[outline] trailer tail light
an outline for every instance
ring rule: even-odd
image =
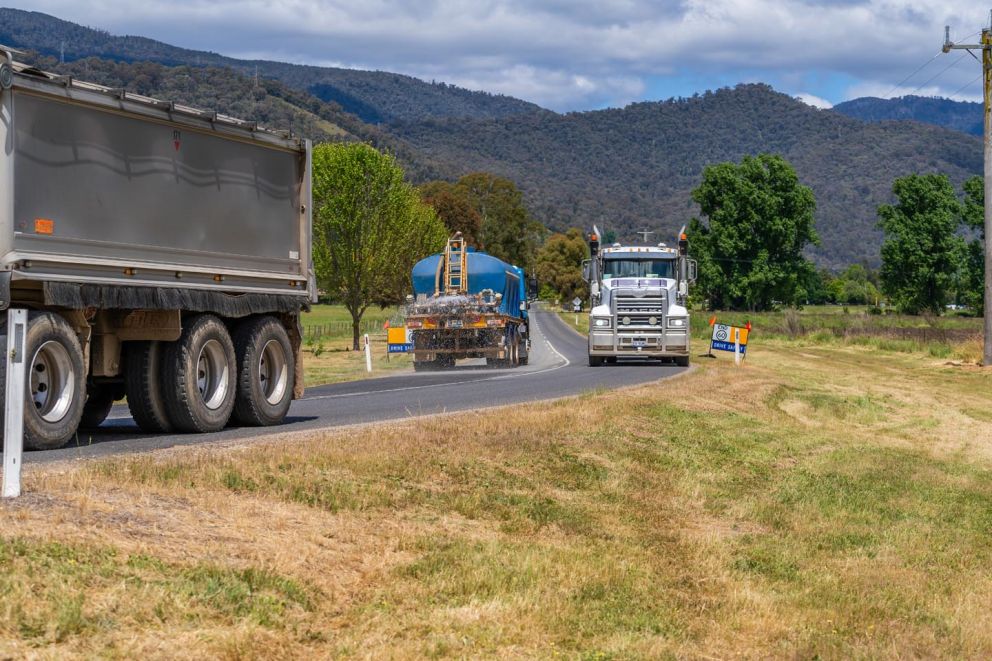
[[[486,320],[486,325],[490,327],[502,327],[504,324],[502,319],[496,318],[490,318]]]
[[[414,329],[418,329],[422,327],[422,322],[419,320],[407,320],[406,324],[407,328]]]

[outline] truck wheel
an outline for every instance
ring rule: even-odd
[[[27,378],[23,425],[25,449],[42,450],[59,448],[71,439],[78,428],[85,400],[85,385],[82,348],[74,331],[62,317],[53,313],[30,313],[26,339],[26,356],[30,357]],[[6,360],[0,360],[0,384],[4,383],[6,375]],[[0,431],[2,428],[4,410],[0,406]],[[6,346],[6,334],[2,334],[0,340]]]
[[[141,430],[147,433],[164,433],[174,431],[166,409],[162,371],[163,343],[155,341],[126,342],[125,362],[125,391],[128,405],[132,418]]]
[[[605,359],[601,356],[597,356],[589,355],[588,358],[588,363],[590,367],[598,367],[602,365]]]
[[[163,353],[162,368],[164,399],[169,419],[177,431],[204,433],[222,430],[229,421],[235,402],[237,371],[234,347],[226,327],[216,316],[205,314],[192,319],[176,342],[167,344]]]
[[[284,326],[275,318],[267,316],[247,321],[239,325],[235,332],[233,340],[237,366],[237,390],[234,407],[234,419],[242,425],[257,426],[268,426],[278,424],[285,419],[292,401],[292,375],[296,374],[290,342]]]
[[[79,427],[83,429],[94,429],[99,427],[107,418],[112,408],[114,402],[118,399],[115,387],[106,385],[93,385],[87,387],[87,397],[84,405]]]
[[[674,359],[675,365],[681,367],[688,367],[690,364],[690,356],[679,356]]]

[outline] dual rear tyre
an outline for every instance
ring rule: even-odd
[[[132,414],[144,431],[217,432],[232,422],[247,426],[265,426],[277,424],[285,418],[292,400],[295,368],[291,344],[283,325],[271,317],[252,318],[239,323],[232,338],[223,322],[214,315],[200,315],[188,323],[178,341],[164,344],[164,349],[151,346],[135,349],[146,361],[138,391],[143,397]],[[160,381],[153,378],[156,373],[161,375]]]
[[[97,428],[107,417],[115,400],[125,396],[134,421],[147,433],[219,431],[232,421],[241,425],[260,426],[278,424],[286,415],[292,400],[295,369],[292,347],[284,326],[273,317],[250,318],[237,324],[233,339],[224,323],[215,315],[200,315],[189,320],[178,342],[127,342],[124,347],[124,384],[91,383],[87,389],[82,347],[76,333],[62,316],[48,312],[31,312],[26,337],[27,378],[24,413],[24,444],[27,449],[41,450],[62,447],[75,436],[77,429]],[[5,381],[6,360],[0,360],[0,385]],[[6,346],[6,328],[0,332],[0,346]],[[4,408],[0,405],[0,434],[2,429]]]

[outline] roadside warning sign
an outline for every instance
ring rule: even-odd
[[[391,327],[387,328],[387,353],[406,353],[413,350],[413,345],[410,341],[410,337],[409,330],[403,325],[398,327]]]
[[[724,324],[714,324],[712,336],[711,340],[712,348],[725,351],[735,351],[735,344],[739,346],[740,353],[746,353],[749,330],[747,327],[737,327]]]
[[[750,321],[742,327],[716,323],[715,315],[709,322],[713,329],[711,337],[710,357],[714,349],[734,353],[735,363],[739,364],[746,354],[749,336],[752,327]]]

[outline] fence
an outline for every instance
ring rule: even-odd
[[[319,324],[304,324],[303,341],[315,341],[327,337],[345,337],[350,338],[352,334],[352,321],[336,321]],[[370,334],[384,334],[384,319],[363,320],[359,325],[359,335]],[[403,323],[401,318],[389,320],[391,325],[399,325]]]

